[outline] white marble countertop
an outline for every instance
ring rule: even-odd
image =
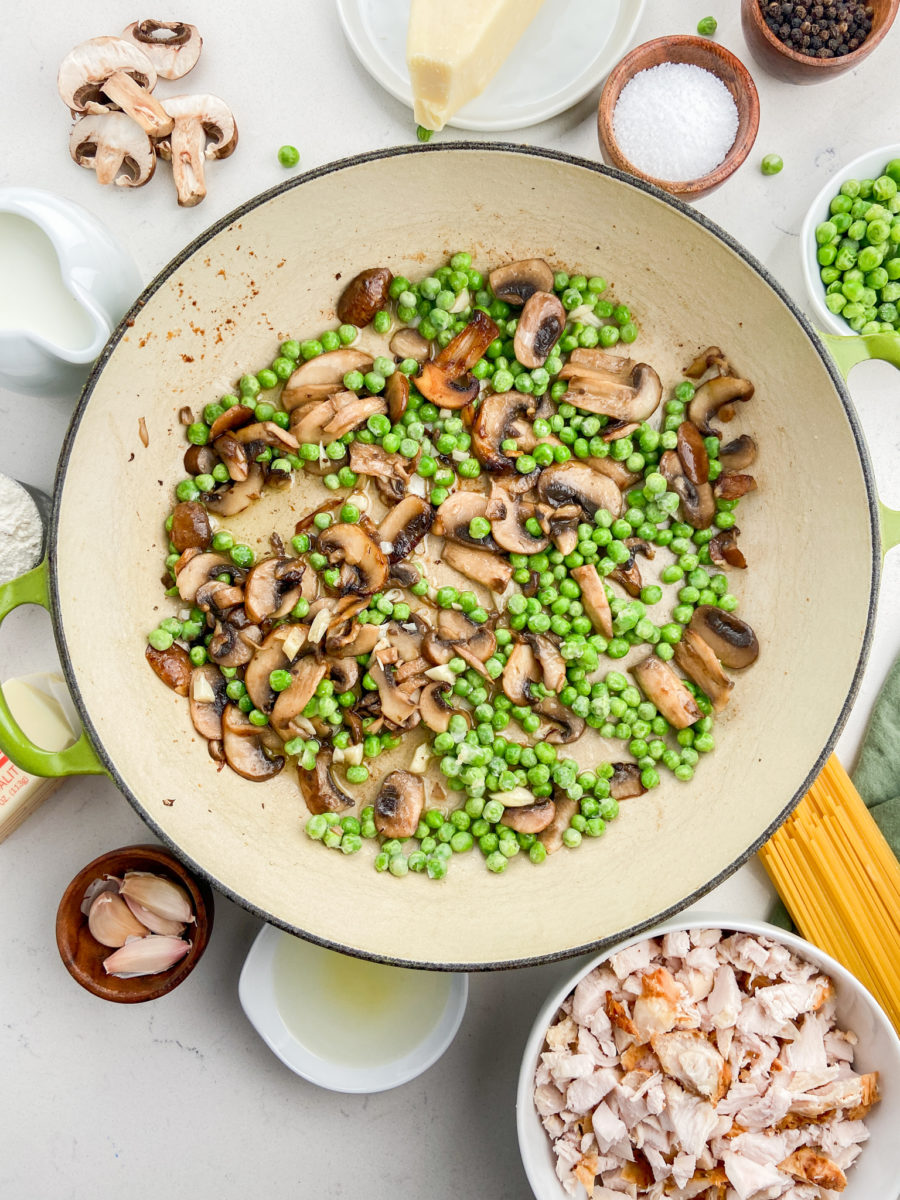
[[[380,1197],[428,1194],[436,1200],[478,1194],[498,1200],[529,1195],[515,1143],[514,1093],[521,1048],[537,1007],[567,964],[472,977],[469,1007],[456,1042],[436,1066],[406,1087],[371,1097],[334,1095],[311,1086],[282,1067],[247,1023],[237,1003],[237,976],[259,922],[223,898],[218,901],[214,937],[199,969],[171,997],[140,1007],[105,1005],[73,984],[58,958],[53,934],[56,905],[71,876],[99,852],[148,837],[145,827],[108,780],[68,780],[0,849],[0,1073],[5,1097],[0,1122],[0,1195],[60,1200],[168,1194],[197,1197]],[[246,198],[285,179],[274,153],[284,141],[299,146],[304,169],[358,152],[412,141],[412,114],[380,89],[347,50],[331,0],[252,7],[195,0],[163,14],[198,24],[206,45],[189,90],[221,93],[241,121],[240,152],[209,169],[209,198],[197,209],[179,210],[162,179],[137,192],[98,187],[92,174],[75,169],[66,154],[67,118],[55,91],[56,68],[67,49],[86,37],[117,31],[140,14],[112,0],[97,0],[85,10],[59,0],[45,0],[38,14],[27,4],[10,5],[4,15],[4,42],[18,47],[0,82],[6,110],[17,115],[4,132],[0,184],[31,185],[58,192],[88,207],[130,249],[146,281],[195,235]],[[721,189],[696,205],[757,255],[797,300],[804,304],[797,235],[807,205],[827,177],[862,151],[896,140],[894,95],[900,32],[896,29],[861,69],[815,88],[772,81],[750,58],[740,30],[738,0],[648,0],[636,40],[693,29],[710,12],[719,19],[718,39],[751,67],[761,100],[760,131],[751,159]],[[0,471],[50,492],[57,455],[76,397],[38,400],[0,391]],[[900,380],[887,365],[866,363],[851,380],[885,502],[900,508]],[[887,559],[873,649],[857,705],[837,748],[845,764],[852,764],[876,692],[900,647],[900,554]],[[54,663],[49,619],[38,610],[17,610],[0,631],[0,679]],[[599,88],[572,110],[549,122],[505,137],[598,159],[595,118]],[[768,911],[772,891],[755,861],[741,870],[702,906],[760,917]],[[785,171],[768,179],[756,167],[767,151],[783,155]]]

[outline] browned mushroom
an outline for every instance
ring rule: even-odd
[[[273,420],[248,424],[235,431],[233,437],[240,445],[269,446],[279,452],[296,452],[299,446],[298,439],[289,432],[280,428]]]
[[[159,77],[170,81],[181,78],[191,71],[198,61],[202,47],[202,39],[196,27],[182,22],[162,22],[151,18],[130,23],[121,34],[122,38],[136,43],[152,63]]]
[[[338,523],[319,534],[317,541],[319,552],[325,555],[331,564],[340,564],[340,589],[344,592],[351,592],[358,595],[370,595],[385,587],[389,573],[388,559],[380,548],[358,524]]]
[[[465,657],[467,661],[484,663],[496,650],[496,638],[491,630],[470,620],[464,613],[449,609],[439,611],[437,628],[428,631],[422,642],[422,653],[427,660],[436,665],[447,664],[453,656]]]
[[[601,431],[602,441],[609,443],[628,436],[640,428],[639,422],[629,422],[617,420],[611,420]]]
[[[592,519],[599,509],[605,509],[614,517],[619,517],[623,506],[623,498],[619,489],[609,477],[575,460],[549,466],[541,472],[537,486],[538,496],[555,507],[575,503]]]
[[[628,375],[604,366],[593,366],[584,358],[577,358],[573,355],[559,373],[559,379],[568,381],[567,397],[569,402],[582,409],[628,422],[640,422],[648,419],[659,405],[662,395],[662,386],[658,374],[647,364],[624,360],[631,367]]]
[[[219,459],[226,467],[231,481],[242,482],[248,478],[250,466],[247,450],[230,431],[220,435],[213,443],[213,449]]]
[[[181,207],[194,207],[206,197],[205,164],[207,160],[224,159],[232,154],[238,142],[237,126],[230,108],[219,98],[210,94],[196,94],[167,97],[162,108],[175,122],[170,132],[157,143],[157,153],[166,161],[171,163],[178,201]]]
[[[243,511],[262,495],[264,476],[261,464],[254,462],[249,467],[246,479],[234,482],[211,493],[204,494],[203,502],[208,511],[222,517],[229,517]]]
[[[367,445],[355,440],[350,447],[349,467],[354,473],[374,477],[380,496],[389,504],[403,499],[407,493],[409,481],[416,469],[415,460],[410,460],[397,453],[388,452],[378,445]]]
[[[72,129],[69,140],[69,154],[77,165],[94,171],[98,182],[102,185],[114,184],[120,187],[139,187],[148,182],[155,172],[156,156],[151,139],[124,113],[111,112],[99,114],[90,114],[79,119]]]
[[[209,740],[221,740],[223,735],[222,726],[222,714],[227,702],[226,681],[217,667],[207,664],[192,668],[189,691],[191,720],[198,733]]]
[[[227,618],[231,609],[243,602],[243,589],[236,585],[213,579],[201,585],[197,590],[195,603],[204,613],[212,615],[214,619]]]
[[[585,465],[596,471],[609,477],[617,486],[623,492],[634,486],[642,477],[639,473],[629,471],[625,463],[608,457],[598,457],[592,456],[582,461]]]
[[[79,113],[105,113],[119,108],[150,137],[159,138],[169,134],[174,126],[172,118],[151,94],[157,82],[157,72],[147,55],[134,43],[118,37],[104,36],[85,41],[68,53],[60,65],[58,76],[58,89],[63,102],[73,111]]]
[[[435,681],[423,687],[419,702],[422,719],[425,725],[435,733],[445,732],[448,728],[450,719],[456,710],[447,702],[447,697],[450,691],[450,684],[442,681]]]
[[[184,556],[184,564],[175,563],[176,581],[181,599],[190,604],[195,602],[198,588],[203,584],[224,573],[234,576],[235,570],[234,564],[222,554],[211,552],[201,552],[190,557]]]
[[[554,273],[548,264],[542,259],[529,259],[512,262],[496,268],[489,275],[490,287],[496,298],[515,306],[522,306],[536,292],[552,293],[554,284]]]
[[[756,489],[757,485],[755,478],[749,474],[733,472],[724,472],[716,481],[713,489],[715,498],[728,500],[737,499]]]
[[[719,712],[727,705],[734,683],[724,672],[714,651],[700,634],[689,628],[684,631],[680,640],[674,647],[674,657],[677,664],[709,698],[715,711]]]
[[[670,450],[663,453],[658,466],[659,473],[665,478],[670,489],[678,494],[682,513],[686,522],[696,529],[707,529],[715,516],[715,501],[710,483],[695,485],[688,479],[680,458],[675,451]]]
[[[363,327],[370,324],[378,311],[386,307],[390,302],[389,289],[394,277],[387,267],[365,269],[354,277],[345,288],[337,303],[337,315],[340,322]]]
[[[160,651],[149,645],[145,648],[145,655],[151,667],[160,679],[180,696],[186,696],[189,690],[192,666],[188,653],[182,646],[174,643],[168,649]]]
[[[685,368],[683,373],[689,378],[699,379],[710,369],[715,369],[720,375],[732,375],[733,373],[728,362],[721,349],[715,346],[710,346],[704,351],[697,355],[693,361]]]
[[[256,649],[262,640],[262,633],[255,624],[241,627],[229,620],[217,622],[212,638],[207,648],[210,659],[219,665],[225,667],[233,667],[242,666],[249,662]]]
[[[685,476],[696,487],[707,483],[709,476],[709,458],[707,449],[699,430],[691,421],[682,421],[677,430],[677,454],[681,461]]]
[[[710,647],[725,666],[736,669],[744,668],[755,662],[759,654],[759,644],[755,633],[747,623],[734,614],[709,605],[700,605],[695,611],[690,623],[689,630],[700,636]]]
[[[303,710],[314,696],[317,686],[324,678],[328,670],[328,664],[320,661],[312,655],[306,655],[298,660],[290,669],[291,681],[288,687],[279,693],[271,711],[271,724],[280,735],[287,740],[294,736],[292,722],[303,714]]]
[[[216,419],[210,428],[210,440],[213,442],[223,434],[227,432],[231,432],[255,420],[255,408],[245,404],[232,404],[223,411]]]
[[[186,473],[193,476],[201,474],[210,474],[219,461],[218,455],[210,445],[199,446],[191,444],[185,452],[183,460]]]
[[[431,504],[415,495],[408,495],[391,509],[383,519],[378,528],[379,545],[392,565],[408,557],[432,526],[434,519],[434,510]]]
[[[560,299],[550,291],[540,291],[532,294],[527,300],[518,321],[514,338],[515,357],[521,364],[530,369],[542,367],[566,326],[566,314]]]
[[[544,846],[548,855],[557,851],[563,846],[563,834],[569,826],[572,817],[578,810],[578,802],[573,800],[560,790],[554,794],[554,799],[556,811],[547,827],[539,835],[539,840]]]
[[[406,411],[410,393],[410,387],[409,376],[396,369],[387,379],[384,391],[385,398],[387,402],[388,414],[393,424],[398,425]]]
[[[399,359],[413,359],[421,364],[431,355],[432,343],[416,330],[408,327],[400,327],[393,336],[390,343],[391,352]]]
[[[657,708],[662,716],[676,729],[686,728],[702,718],[702,714],[693,696],[675,671],[663,660],[652,654],[632,668],[632,673],[647,697]]]
[[[725,375],[712,377],[698,388],[688,407],[688,416],[704,436],[719,436],[718,432],[710,425],[710,420],[718,413],[723,421],[728,419],[728,413],[721,411],[727,406],[731,406],[735,403],[748,401],[754,395],[754,385],[748,380]]]
[[[613,637],[612,615],[604,583],[593,563],[587,563],[570,571],[572,576],[581,589],[581,600],[585,613],[596,630],[608,639]]]
[[[621,800],[635,797],[643,794],[647,791],[641,780],[641,771],[636,763],[624,762],[612,764],[614,769],[610,782],[610,794],[614,800]]]
[[[739,527],[735,526],[730,529],[718,532],[710,541],[708,545],[711,562],[718,566],[729,566],[741,569],[746,569],[747,561],[737,541],[740,531]]]
[[[387,838],[411,838],[415,832],[425,805],[424,783],[421,777],[404,770],[390,772],[383,780],[375,802],[374,820],[378,832]]]
[[[542,672],[532,647],[522,640],[514,646],[506,662],[501,678],[501,683],[504,694],[514,705],[525,706],[534,703],[532,691],[533,685],[541,680]]]
[[[468,373],[499,333],[497,326],[482,310],[476,309],[468,325],[447,344],[433,360],[425,362],[415,382],[420,393],[439,407],[454,409],[461,408],[477,399],[480,389],[479,381]]]
[[[624,562],[616,566],[610,573],[607,578],[622,585],[629,595],[637,598],[640,594],[643,587],[642,574],[635,558],[638,553],[649,559],[653,559],[655,555],[653,548],[646,540],[635,537],[625,538],[625,544],[630,552],[629,558]]]
[[[485,513],[491,524],[491,535],[496,544],[509,553],[530,555],[543,551],[548,546],[548,537],[535,537],[525,526],[525,522],[535,515],[535,506],[509,493],[498,481],[494,480]]]
[[[446,565],[495,592],[503,592],[511,580],[513,569],[509,562],[488,550],[483,550],[446,541],[442,553],[442,562]]]
[[[371,657],[367,670],[370,676],[377,686],[382,715],[392,724],[406,728],[412,728],[421,717],[417,702],[401,689],[395,679],[393,665],[382,661],[377,650]]]
[[[331,394],[344,390],[343,379],[348,372],[355,370],[365,373],[371,369],[373,358],[370,353],[351,347],[345,347],[316,356],[302,363],[295,369],[285,384],[281,396],[281,401],[285,410],[289,412],[310,401],[324,398]]]
[[[542,676],[543,685],[552,692],[558,694],[566,684],[566,663],[555,643],[550,637],[540,634],[525,634],[524,638],[534,651]]]
[[[287,616],[301,597],[301,588],[305,567],[299,560],[287,557],[272,557],[261,561],[250,569],[244,584],[244,603],[248,618],[257,623],[267,619],[277,620]]]
[[[532,415],[536,409],[533,397],[515,391],[488,394],[481,403],[472,426],[472,449],[475,456],[487,470],[498,472],[514,470],[515,459],[501,450],[501,443],[512,435],[512,426],[518,418]]]
[[[297,775],[300,789],[310,813],[316,815],[329,812],[338,812],[355,808],[356,802],[336,784],[332,772],[332,750],[323,747],[317,752],[314,769],[308,771],[298,767]]]
[[[235,705],[230,703],[225,706],[222,717],[222,741],[225,758],[230,768],[247,780],[259,782],[271,778],[282,770],[285,760],[282,754],[278,753],[280,742],[272,729],[267,726],[259,727],[250,722],[248,717]]]
[[[551,744],[568,744],[578,740],[582,735],[586,726],[585,720],[577,715],[569,708],[561,703],[556,697],[546,696],[535,705],[535,710],[549,724],[549,728],[542,735],[544,740]]]
[[[755,440],[749,434],[743,434],[719,448],[718,460],[725,471],[741,471],[752,465],[756,458],[758,450]]]
[[[482,492],[462,490],[453,493],[438,507],[432,530],[435,534],[467,546],[473,546],[496,551],[499,546],[490,533],[482,538],[473,538],[469,530],[472,519],[487,517],[488,499]]]
[[[359,664],[352,657],[346,657],[329,662],[329,677],[334,687],[335,693],[340,695],[351,690],[356,684],[359,678],[360,672]]]
[[[179,554],[189,547],[198,547],[204,550],[209,546],[212,536],[212,532],[207,512],[203,506],[195,501],[177,503],[173,510],[170,538]]]
[[[536,834],[542,833],[550,826],[556,814],[556,805],[551,799],[541,799],[532,804],[520,807],[506,808],[500,822],[518,832]]]
[[[265,638],[245,668],[243,681],[247,692],[256,708],[262,712],[271,713],[278,696],[269,683],[272,671],[285,669],[289,667],[293,658],[305,647],[306,641],[305,627],[284,625],[277,628]],[[285,642],[288,637],[293,637],[298,644],[292,656],[285,652]],[[294,630],[304,630],[300,635]]]

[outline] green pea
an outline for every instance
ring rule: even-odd
[[[783,168],[783,158],[779,155],[770,153],[765,155],[761,161],[760,167],[761,171],[764,175],[774,175],[779,173]]]

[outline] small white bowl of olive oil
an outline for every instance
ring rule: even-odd
[[[242,969],[238,995],[246,1016],[269,1047],[291,1070],[318,1086],[343,1093],[375,1093],[407,1083],[436,1062],[452,1042],[463,1018],[468,996],[468,977],[464,974],[414,970],[351,957],[289,935],[267,924],[256,937]]]

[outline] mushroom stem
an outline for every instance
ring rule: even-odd
[[[147,135],[154,138],[163,137],[172,132],[175,122],[148,90],[140,86],[126,71],[117,71],[104,82],[102,89],[104,94],[143,129]]]
[[[206,137],[201,121],[193,116],[174,121],[170,140],[173,175],[180,207],[191,207],[201,202],[207,194],[204,165],[204,153]]]

